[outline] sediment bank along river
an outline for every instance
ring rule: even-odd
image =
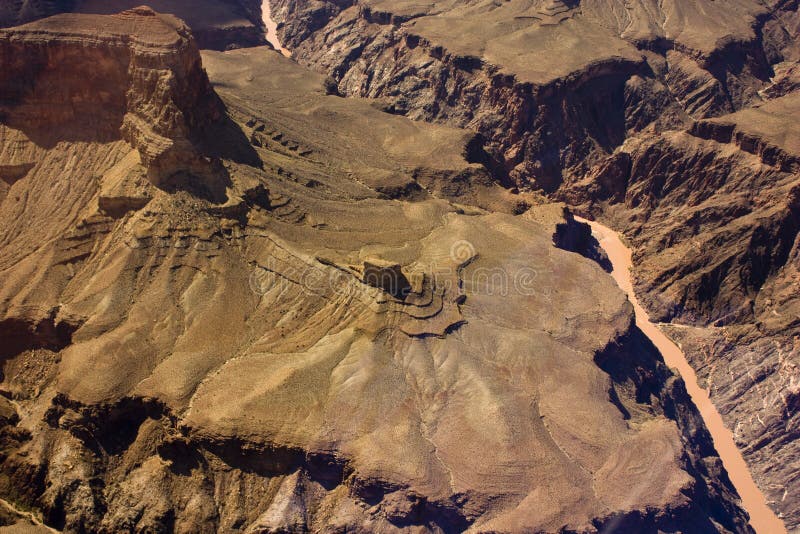
[[[647,313],[637,300],[632,283],[632,255],[621,239],[619,234],[601,224],[576,217],[579,221],[589,223],[594,236],[606,252],[613,267],[612,275],[620,288],[626,293],[634,308],[637,325],[661,352],[667,365],[676,370],[684,380],[688,392],[699,411],[713,439],[716,448],[734,486],[742,499],[742,505],[751,517],[751,525],[758,534],[774,534],[787,533],[784,524],[768,506],[765,497],[755,483],[748,467],[734,440],[732,433],[725,425],[720,414],[710,399],[708,392],[699,386],[696,375],[681,349],[660,330],[655,324],[651,322]]]

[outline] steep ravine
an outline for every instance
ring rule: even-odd
[[[741,12],[730,17],[732,5],[697,0],[682,3],[683,14],[656,21],[625,6],[627,27],[617,28],[603,17],[604,7],[587,0],[578,7],[556,1],[548,5],[550,23],[530,32],[550,32],[549,39],[514,40],[508,50],[483,46],[483,32],[501,40],[525,25],[536,25],[543,13],[513,13],[512,22],[499,20],[494,13],[533,3],[469,3],[475,10],[447,11],[460,3],[437,4],[436,14],[423,4],[374,0],[272,0],[272,13],[295,60],[335,79],[342,94],[372,98],[394,114],[478,130],[485,138],[495,177],[509,187],[536,189],[607,222],[628,237],[638,269],[634,281],[640,300],[655,322],[673,322],[668,335],[681,341],[687,357],[734,435],[768,501],[792,529],[800,526],[800,480],[797,476],[800,360],[800,299],[796,288],[800,280],[800,190],[796,162],[800,149],[791,146],[800,117],[796,63],[800,57],[796,37],[800,22],[797,2],[737,3]],[[575,36],[598,26],[608,29],[611,40],[584,48]],[[659,31],[680,23],[688,25],[668,37]],[[574,43],[556,52],[548,48],[553,43]],[[575,55],[601,59],[575,63]],[[536,61],[518,61],[526,53]]]
[[[717,409],[711,401],[708,392],[699,386],[696,374],[679,346],[671,340],[651,321],[646,311],[639,302],[633,288],[631,273],[633,266],[631,252],[622,241],[618,233],[595,221],[589,221],[576,216],[576,220],[589,224],[595,237],[607,255],[613,269],[611,274],[619,286],[628,296],[634,308],[637,325],[659,350],[668,366],[678,371],[685,383],[687,391],[702,417],[713,439],[715,447],[721,458],[731,480],[742,500],[742,505],[750,516],[750,524],[758,534],[776,534],[787,531],[784,524],[767,504],[765,497],[754,481],[747,465],[733,438],[733,434],[725,425]]]
[[[266,37],[268,41],[275,49],[280,51],[285,57],[291,57],[291,52],[282,45],[277,34],[277,25],[271,15],[271,8],[268,0],[264,0],[261,5],[262,18],[266,32]]]
[[[109,141],[86,142],[85,153],[110,156],[90,161],[67,141],[41,148],[5,123],[0,153],[14,152],[9,162],[41,161],[13,184],[0,212],[4,224],[47,213],[46,226],[2,244],[4,291],[8,319],[40,312],[69,333],[7,354],[3,389],[24,408],[5,419],[2,491],[16,503],[41,509],[48,525],[76,532],[348,531],[515,532],[749,532],[744,514],[684,386],[635,327],[630,303],[597,264],[553,246],[553,227],[565,219],[560,206],[522,203],[535,197],[499,188],[483,164],[468,161],[480,146],[474,133],[412,121],[380,112],[364,101],[328,96],[325,79],[264,48],[201,55],[211,85],[225,106],[216,120],[188,119],[160,135],[185,147],[176,164],[200,154],[224,180],[224,194],[215,195],[193,164],[182,182],[145,179],[150,143],[126,144],[119,133]],[[195,48],[159,47],[165,72],[181,77],[180,65],[201,67]],[[410,293],[397,295],[368,277],[368,272],[404,272]],[[206,152],[220,145],[191,144],[193,128],[210,128],[229,153]],[[68,17],[79,31],[91,35],[112,21]],[[57,165],[67,160],[96,165],[65,177]],[[486,273],[504,273],[514,292],[487,284]],[[82,215],[54,217],[54,197]],[[172,83],[160,94],[183,101],[182,84]],[[145,102],[147,86],[132,83],[130,94]],[[11,324],[20,335],[32,333],[33,322]],[[143,9],[138,27],[161,20]],[[54,174],[66,195],[48,193]],[[62,38],[49,33],[48,44],[56,50]],[[88,92],[92,112],[103,99]],[[50,280],[51,285],[28,287],[28,280]],[[25,35],[42,36],[40,24]],[[139,111],[142,126],[154,119]],[[47,230],[58,238],[36,240]],[[139,191],[114,188],[138,183]],[[27,113],[47,112],[32,104]]]

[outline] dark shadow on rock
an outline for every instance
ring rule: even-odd
[[[45,414],[44,419],[50,426],[63,428],[78,439],[91,451],[99,457],[120,455],[127,451],[137,438],[143,423],[149,419],[157,420],[170,418],[168,408],[157,400],[138,397],[126,397],[109,404],[85,405],[62,394],[58,394],[53,399],[50,407]],[[68,412],[70,416],[66,421],[62,418]]]
[[[174,174],[163,180],[157,187],[171,194],[180,191],[184,191],[197,198],[205,200],[213,204],[223,204],[228,200],[227,189],[232,183],[229,173],[224,167],[219,160],[214,160],[208,164],[210,169],[201,173],[195,173],[183,171]]]
[[[261,169],[263,164],[258,154],[246,135],[239,125],[231,119],[224,104],[220,100],[219,105],[223,111],[222,117],[205,127],[197,136],[196,144],[199,151],[205,156],[215,159],[227,160],[244,165]]]
[[[588,224],[576,221],[571,212],[565,210],[565,216],[566,222],[557,225],[555,233],[553,235],[553,242],[556,247],[567,251],[574,252],[594,261],[606,272],[611,272],[613,267],[608,257],[592,233],[591,228]]]
[[[202,455],[192,443],[186,438],[180,436],[166,439],[158,445],[156,449],[159,456],[163,459],[169,462],[169,470],[180,476],[189,476],[193,470],[206,466],[206,462]]]
[[[512,187],[513,185],[509,178],[509,174],[502,157],[498,157],[488,151],[486,147],[487,141],[485,137],[480,134],[475,134],[468,142],[465,147],[465,152],[464,156],[468,163],[477,163],[483,165],[487,170],[493,179],[505,187]]]
[[[0,321],[0,361],[12,358],[27,350],[44,349],[58,352],[72,343],[72,335],[80,325],[55,320],[52,316],[38,321],[15,318],[10,318]]]
[[[301,469],[313,480],[329,490],[339,485],[349,476],[350,470],[345,461],[331,454],[318,452],[310,453],[298,448],[251,443],[236,437],[209,440],[205,439],[193,440],[194,446],[209,452],[216,456],[230,467],[266,478],[287,475]]]
[[[642,404],[650,404],[652,400],[659,398],[665,383],[670,374],[665,365],[660,364],[661,356],[657,349],[638,327],[634,326],[628,334],[602,351],[596,354],[594,360],[597,365],[610,376],[616,387],[624,387],[632,391],[635,402]],[[622,414],[629,413],[625,407]],[[617,396],[617,404],[622,403]]]

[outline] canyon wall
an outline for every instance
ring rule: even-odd
[[[599,263],[559,248],[592,248],[567,214],[537,193],[504,189],[494,180],[501,163],[477,133],[386,114],[366,101],[335,97],[327,80],[266,48],[204,53],[201,58],[182,24],[144,8],[113,16],[62,15],[0,33],[0,61],[19,74],[4,85],[0,121],[0,224],[9,230],[0,238],[0,336],[9,341],[2,351],[0,490],[5,498],[42,516],[48,525],[68,531],[423,531],[505,530],[750,532],[746,517],[686,389],[634,325],[631,306]],[[402,291],[393,291],[390,282],[402,273]],[[45,82],[56,76],[66,79],[59,87]]]
[[[122,137],[136,149],[151,181],[157,186],[178,172],[207,173],[212,163],[199,154],[200,132],[222,117],[222,105],[212,90],[200,62],[197,48],[187,27],[172,16],[157,14],[148,8],[139,8],[110,17],[94,16],[60,15],[12,29],[0,30],[0,66],[6,74],[0,82],[0,97],[5,124],[23,132],[38,144],[47,147],[64,140],[109,141]],[[87,72],[85,64],[91,62],[95,68]],[[95,23],[96,27],[89,29],[87,21]],[[130,34],[131,27],[138,28],[138,33]]]
[[[410,2],[277,0],[271,3],[285,42],[298,61],[332,77],[342,94],[375,98],[386,110],[422,120],[463,126],[480,132],[493,159],[496,178],[507,186],[535,190],[564,201],[583,214],[599,217],[625,233],[635,250],[637,289],[654,319],[676,323],[669,333],[693,348],[689,352],[754,469],[758,482],[792,528],[799,522],[800,488],[795,473],[797,410],[794,395],[798,381],[797,324],[798,190],[796,107],[798,6],[794,1],[767,4],[694,2],[625,9],[614,3],[510,2],[499,5],[445,2],[435,8]],[[784,470],[771,467],[776,454],[788,460]]]

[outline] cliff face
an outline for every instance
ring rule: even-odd
[[[0,130],[0,226],[0,328],[4,399],[0,431],[3,497],[42,513],[47,524],[70,531],[413,531],[515,530],[748,532],[748,526],[706,431],[682,386],[633,324],[630,304],[597,263],[556,247],[587,248],[587,236],[558,230],[573,223],[538,194],[506,191],[493,181],[494,161],[475,133],[384,114],[369,103],[330,96],[325,79],[265,48],[202,55],[225,108],[219,106],[182,26],[143,9],[108,17],[63,16],[1,33],[2,61],[21,76],[5,85]],[[203,191],[206,156],[218,182],[215,196]],[[81,54],[94,61],[69,74]],[[64,75],[60,90],[43,82]],[[121,20],[133,36],[116,32]],[[19,56],[31,56],[26,72]]]
[[[0,66],[5,74],[0,83],[0,110],[7,125],[21,130],[38,143],[48,147],[59,140],[109,141],[122,137],[137,150],[151,182],[158,185],[177,172],[207,173],[211,163],[202,158],[196,146],[200,141],[199,132],[221,118],[221,105],[211,89],[195,44],[187,28],[179,21],[144,7],[108,17],[61,15],[0,32]],[[87,61],[95,66],[91,71],[86,70]]]
[[[57,14],[71,12],[89,14],[114,14],[139,7],[144,4],[160,13],[176,15],[190,27],[199,46],[205,49],[223,50],[231,48],[266,45],[260,14],[260,6],[257,2],[233,0],[196,0],[192,3],[172,0],[152,0],[144,3],[138,0],[19,0],[6,2],[0,7],[0,28],[15,26]]]
[[[798,490],[794,464],[796,407],[798,311],[796,284],[798,235],[797,100],[799,52],[796,37],[800,22],[796,2],[687,2],[633,6],[594,2],[437,3],[435,7],[412,2],[275,0],[271,12],[282,25],[282,37],[299,61],[335,78],[340,93],[376,98],[386,110],[423,120],[465,126],[483,133],[499,180],[510,186],[536,189],[623,229],[636,251],[638,292],[654,318],[691,327],[669,330],[691,347],[694,366],[709,379],[713,396],[756,473],[758,482],[791,527],[798,524]],[[793,467],[774,469],[770,457],[777,454]],[[749,368],[752,372],[730,374],[725,370]]]
[[[669,328],[669,334],[681,341],[700,377],[705,380],[759,480],[790,526],[798,522],[796,469],[798,409],[795,400],[798,376],[796,339],[800,330],[800,297],[797,290],[800,218],[797,133],[798,95],[793,94],[770,101],[758,108],[695,124],[689,132],[675,132],[652,140],[641,139],[626,146],[624,154],[629,160],[624,201],[616,204],[598,203],[593,207],[627,232],[637,251],[637,287],[654,318],[688,326]]]
[[[757,3],[736,5],[737,20],[705,1],[688,12],[672,18],[669,13],[634,9],[615,20],[616,7],[607,10],[591,3],[577,7],[556,2],[552,4],[512,2],[493,7],[488,4],[469,7],[453,1],[435,10],[404,3],[274,1],[274,18],[283,23],[282,36],[298,60],[334,76],[342,93],[385,99],[390,110],[423,120],[442,121],[479,130],[489,138],[512,183],[529,184],[552,193],[566,181],[585,175],[601,155],[609,153],[630,136],[649,128],[661,129],[687,124],[688,119],[719,115],[737,109],[758,98],[756,91],[767,83],[772,70],[754,31],[766,13]],[[670,20],[662,29],[660,20]]]

